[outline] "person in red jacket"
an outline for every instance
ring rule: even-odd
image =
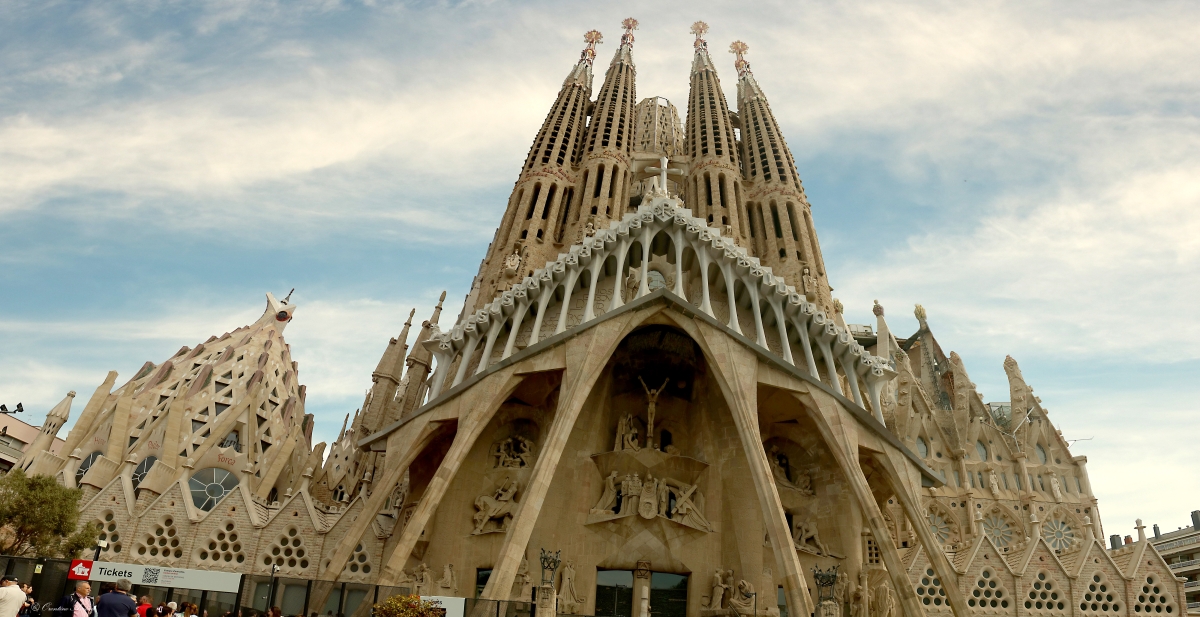
[[[151,600],[148,596],[142,596],[139,600],[137,611],[140,617],[147,617],[148,613],[153,607]]]

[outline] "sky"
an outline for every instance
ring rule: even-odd
[[[686,108],[693,20],[705,19],[727,97],[737,105],[730,42],[740,38],[794,155],[810,201],[832,284],[852,323],[873,323],[872,300],[881,301],[893,332],[916,331],[913,304],[921,303],[944,350],[957,350],[986,401],[1008,400],[1003,358],[1012,354],[1077,455],[1085,455],[1107,533],[1132,533],[1136,517],[1174,531],[1200,506],[1200,404],[1200,46],[1200,4],[1192,2],[866,2],[806,1],[729,3],[559,2],[122,1],[94,2],[0,0],[0,404],[24,403],[26,421],[37,425],[68,390],[78,391],[74,415],[110,369],[124,382],[147,360],[160,363],[179,349],[254,321],[265,307],[264,292],[292,295],[297,310],[286,331],[321,441],[334,439],[345,415],[360,406],[378,357],[413,307],[422,320],[446,289],[446,324],[457,314],[533,138],[591,28],[603,32],[598,74],[614,52],[625,16],[640,20],[634,49],[639,97],[660,95]]]

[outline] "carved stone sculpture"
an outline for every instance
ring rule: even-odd
[[[618,421],[617,432],[615,442],[614,451],[630,450],[635,451],[640,450],[640,445],[638,442],[638,431],[633,414],[627,414]]]
[[[848,588],[850,583],[848,576],[844,570],[839,572],[833,591],[833,597],[839,608],[840,615],[840,607],[844,606],[847,599]]]
[[[431,595],[432,580],[429,567],[424,563],[420,563],[414,571],[414,591],[415,595]]]
[[[457,579],[452,564],[448,563],[444,565],[442,578],[437,581],[437,587],[440,595],[451,596],[457,595]]]
[[[1050,480],[1052,492],[1056,502],[1061,503],[1063,500],[1061,485],[1057,475],[1051,475]]]
[[[511,591],[513,600],[526,602],[530,601],[531,597],[532,578],[529,573],[527,556],[522,555],[522,559],[514,580],[513,587]]]
[[[652,519],[656,517],[658,513],[658,486],[661,482],[648,474],[641,490],[638,511],[639,515],[646,519]]]
[[[756,597],[754,589],[752,584],[745,580],[740,580],[736,587],[731,594],[728,601],[728,607],[739,615],[752,615],[754,611],[754,606]]]
[[[595,506],[591,510],[592,514],[610,513],[616,504],[617,498],[616,478],[619,472],[613,470],[605,480],[605,487],[601,497]]]
[[[1000,490],[999,486],[998,477],[994,470],[989,470],[989,478],[990,490],[994,497],[999,497]]]
[[[815,522],[803,521],[798,519],[794,519],[793,537],[795,548],[807,552],[813,553],[819,555],[828,555],[829,552],[820,540]]]
[[[677,494],[674,512],[670,518],[675,521],[711,532],[711,526],[701,510],[693,499],[693,495],[697,489],[696,485],[681,484]]]
[[[883,583],[875,588],[870,606],[870,611],[873,617],[890,617],[896,608],[895,599],[889,585]]]
[[[518,272],[520,268],[522,259],[518,252],[515,251],[506,257],[504,263],[504,271],[506,276],[515,276]]]
[[[531,467],[536,453],[536,444],[523,436],[517,435],[493,444],[490,451],[490,456],[493,460],[493,468],[516,468]]]
[[[714,570],[712,592],[708,608],[711,610],[718,610],[723,608],[725,594],[729,587],[724,582],[724,578],[731,575],[724,572],[720,569]]]
[[[477,511],[473,518],[475,525],[472,535],[477,535],[483,533],[488,521],[499,519],[501,522],[498,531],[505,531],[515,511],[516,503],[514,499],[519,484],[514,480],[508,479],[491,495],[484,495],[477,498],[474,504]]]
[[[582,596],[577,592],[575,581],[576,574],[572,560],[566,560],[561,571],[559,587],[557,591],[559,612],[571,614],[577,614],[586,602],[586,596]]]
[[[856,585],[851,594],[851,617],[867,617],[867,591],[865,587],[865,580],[861,585]]]
[[[773,477],[778,487],[796,490],[806,495],[812,495],[811,479],[807,474],[797,473],[794,479],[789,479],[789,466],[787,458],[776,446],[772,445],[768,451],[768,459],[771,465]]]
[[[638,378],[643,387],[646,392],[648,400],[647,415],[647,425],[646,448],[654,448],[653,436],[654,434],[654,421],[656,410],[656,402],[669,381],[669,378],[664,379],[662,385],[657,389],[652,389],[648,387],[640,375]]]

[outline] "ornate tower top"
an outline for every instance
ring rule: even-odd
[[[730,53],[736,54],[735,68],[737,69],[739,76],[743,76],[750,71],[750,66],[749,62],[745,60],[744,56],[748,51],[748,45],[740,40],[733,42],[730,46]]]
[[[598,31],[593,29],[584,34],[584,39],[587,44],[581,54],[581,60],[591,65],[596,55],[596,45],[603,42],[603,35]]]
[[[622,26],[625,31],[621,38],[621,45],[623,46],[627,45],[631,46],[634,41],[634,36],[631,31],[638,29],[639,22],[634,18],[630,17],[622,20]]]
[[[707,47],[706,42],[703,37],[708,31],[709,27],[707,23],[702,21],[695,21],[690,28],[690,32],[694,34],[696,38],[694,42],[694,47],[698,49]]]

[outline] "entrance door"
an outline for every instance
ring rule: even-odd
[[[650,607],[651,617],[686,617],[688,581],[688,575],[655,572],[651,574]]]
[[[597,576],[595,610],[596,617],[632,617],[633,601],[633,572],[628,570],[597,570]]]

